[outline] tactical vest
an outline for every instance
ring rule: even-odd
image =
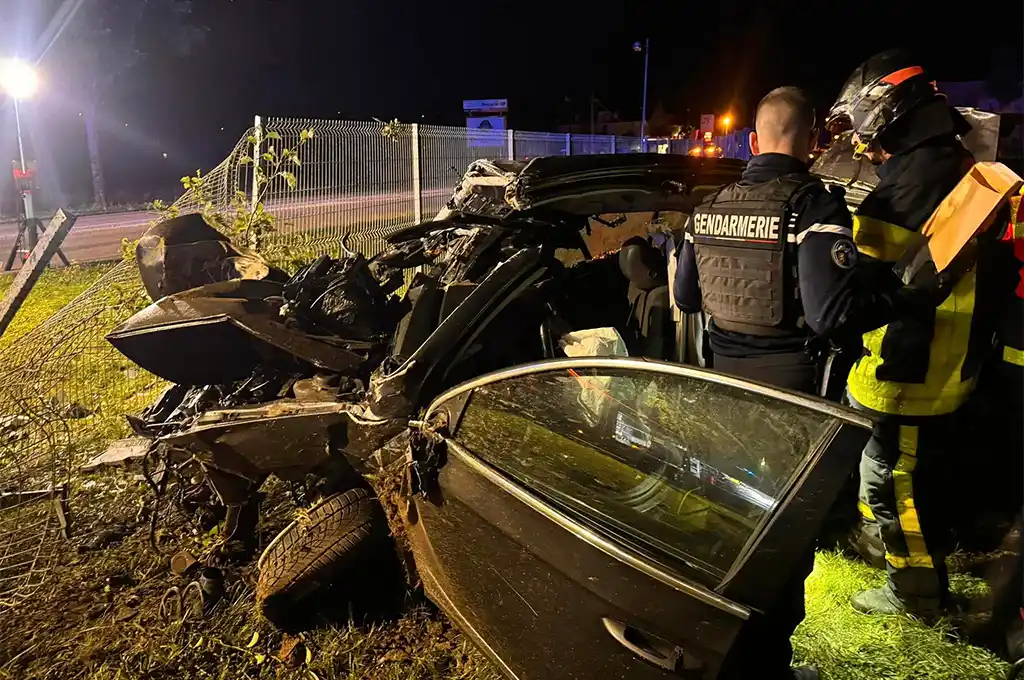
[[[731,184],[711,195],[694,212],[688,233],[692,236],[704,308],[720,329],[749,335],[766,336],[791,335],[802,327],[802,314],[797,285],[794,226],[797,215],[791,209],[797,196],[821,185],[820,181],[805,174],[789,174],[764,183],[747,186]]]

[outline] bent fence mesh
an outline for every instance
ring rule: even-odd
[[[134,261],[117,263],[81,295],[33,330],[5,345],[0,338],[0,607],[17,605],[39,588],[69,549],[60,538],[55,501],[65,491],[74,500],[79,467],[114,439],[129,434],[124,415],[141,411],[153,401],[163,387],[162,381],[133,365],[106,342],[105,335],[147,304]],[[526,160],[548,155],[639,152],[642,145],[639,139],[510,131],[483,131],[444,127],[361,122],[273,119],[260,129],[250,129],[221,164],[206,174],[201,195],[189,189],[174,204],[180,212],[231,211],[239,191],[253,198],[252,165],[242,160],[255,154],[249,135],[262,135],[258,158],[269,143],[295,149],[303,130],[314,130],[313,138],[301,147],[293,188],[281,177],[267,185],[258,199],[276,219],[276,242],[307,247],[306,256],[336,250],[341,244],[370,256],[382,250],[387,235],[419,219],[428,220],[443,207],[468,163],[482,158]],[[687,153],[689,144],[674,143],[665,152]]]

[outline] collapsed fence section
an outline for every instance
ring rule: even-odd
[[[59,538],[67,522],[75,533],[73,498],[78,488],[79,468],[113,440],[130,434],[125,415],[138,413],[153,403],[165,384],[121,355],[104,339],[108,333],[150,302],[142,287],[136,263],[125,261],[114,266],[74,300],[29,332],[0,349],[0,608],[21,604],[45,583],[48,575],[68,552],[68,544]],[[245,137],[222,163],[205,175],[201,186],[185,192],[173,206],[181,213],[231,209],[234,197],[250,191],[248,175],[238,160],[250,150]]]

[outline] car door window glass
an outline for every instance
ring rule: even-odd
[[[630,369],[562,369],[504,379],[475,389],[457,428],[456,440],[467,449],[528,488],[600,530],[643,551],[682,561],[714,577],[724,575],[766,514],[771,513],[803,459],[822,441],[831,427],[831,416],[748,390],[691,377]]]

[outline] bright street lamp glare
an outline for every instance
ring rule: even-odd
[[[731,123],[732,121],[731,116],[726,115],[723,120],[723,124],[728,127]]]
[[[24,100],[29,98],[37,91],[39,84],[38,75],[33,67],[24,61],[13,59],[0,60],[0,88],[15,100]]]

